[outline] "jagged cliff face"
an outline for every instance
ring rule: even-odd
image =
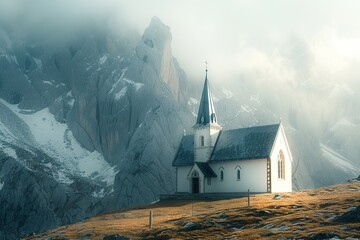
[[[122,120],[117,128],[120,133],[128,132],[120,138],[126,145],[119,145],[113,150],[118,152],[111,156],[121,156],[121,158],[111,158],[113,162],[121,162],[121,167],[115,181],[114,205],[122,207],[157,200],[159,192],[168,192],[174,190],[174,173],[171,164],[175,152],[185,129],[191,127],[192,116],[182,104],[187,98],[186,77],[171,54],[171,35],[167,26],[163,25],[158,18],[153,18],[150,26],[146,30],[135,50],[134,54],[130,59],[129,64],[122,72],[121,78],[125,84],[115,84],[116,102],[122,111],[126,112],[128,117]],[[126,201],[118,201],[118,199],[126,199]]]
[[[82,76],[73,81],[72,93],[75,99],[74,106],[70,114],[70,126],[75,135],[86,148],[103,152],[106,158],[115,164],[119,160],[117,156],[125,154],[135,130],[145,119],[148,111],[163,104],[162,97],[174,98],[179,103],[184,103],[186,98],[186,76],[180,68],[171,53],[171,36],[169,28],[158,19],[154,18],[135,48],[134,54],[130,56],[98,52],[93,45],[85,45],[77,53],[73,61],[74,69],[79,69],[77,75]],[[81,59],[88,59],[86,63]],[[180,116],[185,114],[179,112]]]
[[[171,192],[174,188],[174,176],[171,164],[175,152],[184,130],[191,126],[192,117],[185,105],[188,89],[186,77],[171,52],[171,34],[169,28],[155,17],[137,44],[133,42],[133,36],[121,36],[104,31],[84,33],[73,37],[62,43],[18,41],[5,31],[0,32],[0,116],[0,201],[3,210],[0,215],[0,236],[11,239],[20,235],[44,230],[58,225],[76,221],[106,210],[154,201],[160,192]]]

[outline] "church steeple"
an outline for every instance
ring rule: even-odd
[[[206,162],[210,160],[211,153],[213,148],[214,147],[220,132],[222,128],[218,125],[217,120],[217,116],[215,112],[214,104],[212,94],[210,88],[207,74],[208,72],[206,64],[206,73],[199,109],[197,118],[196,123],[193,127],[194,131],[194,158],[195,162]]]
[[[217,123],[217,117],[215,111],[212,94],[210,88],[208,79],[207,75],[208,71],[206,66],[206,73],[205,80],[202,93],[199,109],[196,122],[196,125],[205,125],[213,123]]]

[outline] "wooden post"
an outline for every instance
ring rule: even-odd
[[[248,207],[250,207],[250,189],[248,189]]]
[[[149,227],[151,230],[152,226],[153,214],[152,210],[150,210],[149,219]]]
[[[193,209],[194,211],[193,204],[193,200],[192,202],[192,209],[191,214],[192,212],[192,218],[193,216]]]

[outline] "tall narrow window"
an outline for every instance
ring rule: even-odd
[[[223,181],[224,177],[224,173],[222,169],[220,172],[220,181]]]
[[[207,179],[207,185],[211,185],[211,178],[209,176]]]
[[[282,150],[281,149],[278,155],[278,179],[285,179],[285,158]]]
[[[239,181],[240,181],[241,177],[241,168],[238,164],[235,168],[236,172],[236,180]]]
[[[200,136],[200,146],[204,146],[204,136]]]

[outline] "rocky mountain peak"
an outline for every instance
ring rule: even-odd
[[[162,51],[167,47],[167,43],[171,43],[172,37],[170,30],[170,27],[164,24],[158,17],[154,16],[151,21],[149,26],[145,30],[142,39],[146,45],[150,47],[151,48],[155,48],[160,51]]]
[[[180,70],[180,68],[176,60],[173,56],[171,46],[172,37],[170,29],[167,25],[163,24],[161,20],[157,17],[153,17],[149,26],[145,30],[140,42],[137,46],[135,52],[137,58],[142,61],[144,65],[146,64],[153,68],[162,81],[164,81],[169,87],[176,100],[180,102],[183,100],[182,98],[180,89],[182,85],[186,85],[181,83],[185,78],[184,74]]]

